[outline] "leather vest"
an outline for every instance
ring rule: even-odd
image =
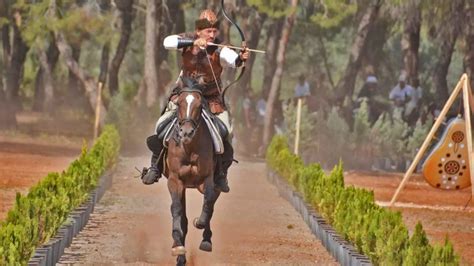
[[[222,83],[220,78],[223,68],[220,63],[220,49],[215,46],[210,46],[206,48],[207,52],[203,50],[199,51],[197,55],[192,54],[192,47],[184,48],[182,54],[183,61],[182,65],[183,75],[194,78],[202,77],[205,83],[206,88],[202,95],[207,99],[212,113],[217,114],[226,110],[220,95],[219,88],[222,89]],[[215,78],[217,79],[218,86],[217,86]]]

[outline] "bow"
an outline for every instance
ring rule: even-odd
[[[224,4],[224,0],[221,0],[221,6],[223,15],[230,23],[236,27],[241,37],[241,43],[242,47],[246,47],[246,43],[245,36],[243,32],[239,26],[228,16],[225,10]],[[232,85],[239,81],[240,79],[243,75],[245,71],[245,62],[243,62],[242,68],[240,73],[239,76],[222,90],[222,99],[225,106],[225,100],[224,98],[226,90]]]

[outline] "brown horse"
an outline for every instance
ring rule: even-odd
[[[204,251],[212,251],[210,220],[213,214],[215,202],[221,193],[215,189],[214,174],[216,163],[216,158],[210,132],[202,116],[205,100],[202,95],[201,86],[193,80],[183,79],[184,83],[179,92],[177,102],[177,123],[169,141],[164,174],[168,179],[167,185],[172,199],[171,210],[173,220],[172,227],[172,235],[174,242],[172,248],[172,254],[177,257],[178,266],[186,264],[185,249],[185,240],[187,232],[188,220],[186,214],[186,200],[185,192],[186,188],[197,188],[204,196],[204,201],[200,217],[194,219],[194,226],[199,229],[204,229],[202,241],[199,248]]]

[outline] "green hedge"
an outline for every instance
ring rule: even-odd
[[[0,265],[26,265],[37,246],[47,242],[50,238],[55,235],[60,226],[64,223],[69,213],[87,199],[89,192],[96,187],[100,176],[115,163],[118,154],[120,142],[118,133],[114,126],[106,126],[94,145],[88,152],[84,147],[80,157],[69,165],[67,170],[61,173],[50,173],[36,185],[32,187],[26,196],[17,193],[14,207],[8,213],[6,220],[0,224]]]
[[[302,159],[290,152],[285,138],[281,136],[275,136],[267,151],[266,158],[270,167],[303,194],[304,198],[343,236],[355,245],[360,252],[368,256],[374,265],[459,265],[459,256],[454,253],[451,243],[446,239],[445,244],[431,247],[419,222],[410,238],[407,227],[403,223],[401,213],[380,207],[375,202],[373,192],[351,186],[345,188],[341,161],[327,176],[319,164],[312,164],[305,166]]]

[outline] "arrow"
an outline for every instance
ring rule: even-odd
[[[208,42],[207,45],[222,47],[226,47],[240,50],[242,50],[245,48],[234,46],[220,44],[216,44],[211,42]],[[267,52],[265,51],[253,49],[250,49],[248,48],[246,49],[252,52],[262,53],[264,54]]]

